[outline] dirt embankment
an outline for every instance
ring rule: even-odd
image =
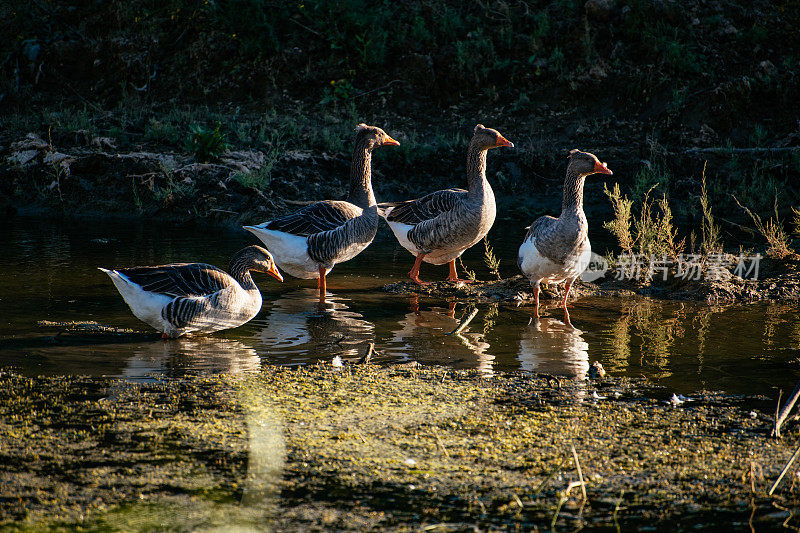
[[[276,530],[323,528],[350,530],[427,527],[440,530],[580,527],[595,528],[718,529],[752,523],[756,528],[796,522],[792,510],[799,505],[788,477],[771,497],[766,493],[794,448],[797,428],[786,426],[784,441],[770,440],[771,408],[764,400],[703,392],[682,399],[644,380],[605,378],[585,382],[519,373],[493,375],[428,367],[398,368],[320,366],[294,369],[267,366],[260,375],[249,377],[188,378],[160,383],[134,384],[105,379],[24,377],[6,370],[1,376],[2,442],[0,524],[11,529],[77,527],[122,529],[230,527],[234,525]]]

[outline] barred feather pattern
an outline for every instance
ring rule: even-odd
[[[257,314],[262,304],[261,295],[250,274],[254,261],[267,252],[263,248],[252,246],[239,251],[230,262],[230,274],[212,265],[201,263],[183,263],[122,269],[111,272],[125,277],[128,282],[136,285],[141,292],[173,298],[162,307],[160,315],[164,323],[147,322],[172,337],[194,332],[209,332],[241,325]],[[121,291],[135,314],[139,316],[125,293]],[[115,284],[120,288],[116,279]]]
[[[326,268],[332,268],[336,263],[349,258],[358,253],[369,245],[373,240],[377,232],[378,222],[377,206],[373,205],[362,211],[360,215],[351,218],[335,229],[313,234],[308,236],[308,255],[315,261]]]
[[[146,291],[172,296],[205,296],[226,288],[232,285],[234,280],[230,275],[213,265],[201,263],[178,263],[159,266],[136,267],[116,270]]]
[[[261,226],[265,229],[306,238],[306,255],[319,267],[330,269],[336,264],[350,259],[359,253],[371,243],[377,232],[378,220],[377,207],[371,183],[371,156],[377,137],[384,134],[380,129],[372,127],[363,127],[359,125],[350,173],[350,190],[346,201],[326,200],[309,205],[295,212],[272,220]],[[290,262],[280,263],[286,257],[277,257],[279,266],[295,275],[299,275]],[[308,265],[296,265],[299,270],[308,270]],[[265,243],[267,238],[256,233]]]
[[[362,214],[362,209],[349,202],[343,201],[335,201],[325,200],[305,207],[294,213],[274,219],[265,226],[269,229],[300,236],[307,236],[336,229],[358,216]]]
[[[441,264],[461,255],[461,253],[481,240],[491,228],[496,217],[496,205],[493,191],[485,176],[487,147],[474,137],[469,148],[467,158],[467,172],[468,190],[458,189],[448,189],[435,192],[421,198],[401,203],[392,208],[386,216],[387,221],[394,221],[414,226],[407,232],[407,239],[420,250],[427,254],[423,260],[435,264]]]
[[[387,216],[387,221],[399,222],[404,224],[415,225],[427,220],[432,219],[444,212],[452,210],[456,205],[466,199],[467,191],[459,188],[451,188],[453,189],[440,190],[420,198],[394,204],[381,204],[384,205],[392,205],[393,208]]]

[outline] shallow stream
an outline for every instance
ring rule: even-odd
[[[255,372],[264,364],[300,365],[336,357],[354,361],[374,342],[377,363],[416,361],[485,371],[525,370],[581,377],[595,359],[612,375],[647,376],[677,392],[687,394],[702,389],[776,397],[778,387],[787,394],[800,375],[800,319],[795,305],[782,303],[721,306],[640,298],[584,298],[570,301],[573,329],[564,324],[561,311],[549,304],[539,325],[529,324],[531,308],[480,304],[478,314],[460,336],[448,335],[470,311],[470,303],[398,296],[382,292],[383,285],[404,279],[413,261],[383,226],[374,244],[353,261],[337,266],[328,278],[329,309],[318,310],[314,282],[289,278],[283,284],[256,273],[265,301],[261,312],[253,321],[239,328],[208,336],[164,341],[145,336],[117,337],[57,335],[64,328],[41,322],[93,321],[104,325],[148,331],[149,327],[134,318],[108,278],[95,267],[122,267],[173,262],[205,261],[225,268],[232,253],[256,240],[244,231],[134,222],[67,222],[31,217],[14,217],[0,221],[0,270],[0,366],[12,366],[27,374],[81,374],[123,377],[133,380],[167,379],[190,373]],[[515,253],[523,231],[504,231],[500,223],[490,236],[504,276],[516,275]],[[483,279],[490,278],[483,261],[483,247],[479,245],[465,254],[464,263]],[[422,279],[444,279],[447,267],[422,266]]]

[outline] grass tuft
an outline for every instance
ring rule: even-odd
[[[720,227],[716,224],[712,214],[706,186],[705,165],[704,165],[702,177],[701,195],[700,200],[703,216],[701,231],[702,240],[701,245],[701,252],[706,256],[711,253],[722,252],[723,247],[720,235]]]
[[[644,195],[638,215],[632,212],[633,201],[621,193],[619,185],[615,184],[611,191],[604,184],[604,191],[611,200],[615,216],[611,221],[605,222],[603,226],[615,236],[623,254],[629,257],[637,256],[642,268],[635,268],[636,276],[648,280],[652,278],[656,262],[676,258],[685,245],[685,240],[678,240],[677,229],[674,225],[672,212],[665,193],[659,200],[652,200],[650,194],[656,186],[651,187]]]
[[[198,161],[203,162],[216,161],[229,147],[227,140],[227,135],[219,130],[221,125],[219,121],[213,130],[200,125],[192,125],[186,143],[186,149],[194,154]]]
[[[499,271],[500,261],[495,255],[492,248],[489,243],[487,238],[484,236],[484,262],[489,270],[490,274],[496,276],[497,280],[501,280],[501,276]]]
[[[791,208],[794,216],[792,222],[793,230],[793,234],[798,237],[800,237],[800,209],[796,208],[793,205]]]
[[[790,255],[792,251],[789,246],[790,242],[789,236],[784,229],[778,214],[777,203],[777,194],[774,203],[774,218],[769,218],[765,223],[760,216],[741,204],[737,198],[733,196],[738,205],[748,214],[753,221],[758,232],[766,239],[769,246],[766,251],[767,255],[773,258],[780,259]]]
[[[619,184],[616,182],[610,191],[604,183],[604,193],[608,196],[611,201],[614,213],[614,218],[610,221],[604,222],[603,227],[613,234],[616,239],[619,246],[625,254],[629,254],[633,253],[634,240],[631,231],[631,214],[633,202],[621,193]]]

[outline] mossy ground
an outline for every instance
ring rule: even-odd
[[[758,410],[768,408],[760,399],[701,392],[679,407],[667,403],[668,392],[642,380],[606,378],[601,381],[579,382],[521,373],[487,375],[432,367],[316,366],[299,368],[267,367],[255,377],[189,377],[176,381],[135,384],[112,380],[69,377],[31,379],[9,371],[2,373],[2,440],[0,524],[10,530],[74,529],[103,530],[189,530],[210,529],[283,530],[316,529],[362,530],[575,529],[733,527],[795,525],[796,502],[792,472],[772,497],[765,493],[791,454],[798,437],[790,425],[783,441],[770,440],[771,418]],[[570,446],[574,447],[586,482],[587,500],[583,505],[580,488],[566,489],[578,476]]]

